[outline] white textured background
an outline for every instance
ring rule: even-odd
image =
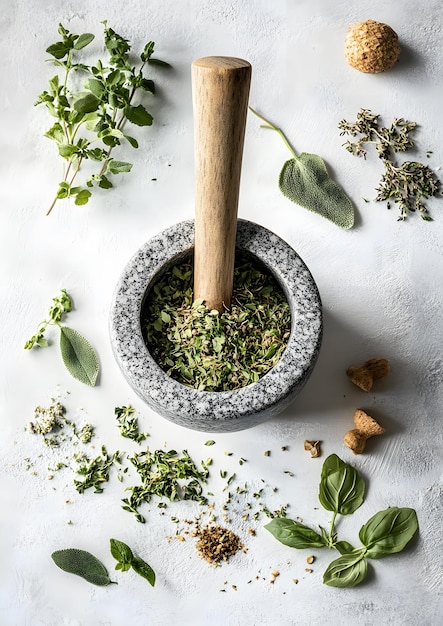
[[[443,199],[428,202],[435,221],[427,224],[416,216],[404,223],[396,222],[397,210],[361,200],[372,196],[382,170],[374,153],[364,162],[345,152],[336,126],[341,118],[353,119],[362,106],[382,115],[386,124],[399,115],[418,122],[417,155],[438,170],[442,165],[443,14],[441,0],[124,0],[44,0],[0,0],[1,226],[1,378],[0,625],[5,626],[158,626],[180,624],[226,626],[352,625],[435,626],[441,623],[442,544],[441,540],[442,280]],[[144,407],[123,379],[112,357],[106,320],[114,286],[126,261],[146,239],[168,226],[193,215],[193,149],[190,65],[193,59],[215,53],[247,58],[254,67],[250,103],[283,128],[297,151],[320,153],[356,204],[357,226],[347,233],[286,200],[277,189],[278,172],[288,154],[276,134],[260,130],[257,118],[248,118],[239,215],[270,228],[294,246],[314,274],[324,303],[325,335],[317,368],[296,402],[279,417],[250,431],[216,437],[216,446],[205,448],[206,436],[167,423]],[[167,543],[164,537],[174,531],[168,515],[188,516],[196,511],[177,505],[161,517],[155,503],[144,526],[119,508],[124,486],[113,479],[102,495],[75,493],[69,471],[47,480],[47,468],[57,455],[23,430],[38,404],[47,406],[54,394],[62,399],[70,418],[96,425],[96,450],[104,442],[110,451],[135,449],[119,437],[114,421],[114,407],[131,402],[137,408],[142,428],[151,432],[151,447],[186,448],[195,459],[215,458],[212,486],[219,507],[224,500],[218,469],[237,472],[238,480],[259,488],[262,479],[280,489],[268,502],[274,509],[289,502],[288,514],[311,524],[328,524],[328,512],[318,509],[317,491],[322,459],[311,460],[303,448],[304,438],[323,440],[323,459],[333,451],[362,470],[369,486],[364,506],[337,528],[343,538],[356,542],[359,526],[378,510],[394,505],[416,507],[421,534],[404,553],[377,561],[367,582],[356,589],[338,590],[322,585],[322,574],[333,553],[317,551],[313,574],[305,574],[307,551],[296,551],[278,544],[258,523],[257,537],[247,539],[248,552],[214,571],[198,558],[192,541]],[[136,131],[141,148],[123,155],[134,162],[133,170],[111,192],[97,192],[86,208],[60,202],[49,218],[44,216],[63,169],[52,144],[42,136],[52,123],[44,109],[32,105],[55,71],[46,62],[45,48],[56,40],[59,21],[75,32],[94,32],[98,36],[90,52],[99,53],[103,18],[138,49],[149,39],[156,41],[156,55],[172,63],[174,70],[152,72],[159,91],[150,108],[156,120],[153,127]],[[65,321],[88,337],[100,355],[102,370],[99,387],[90,389],[71,379],[61,363],[57,347],[25,353],[22,346],[62,286],[72,295],[76,308]],[[100,589],[58,570],[49,557],[53,550],[74,545],[95,553],[112,572],[113,560],[107,547],[111,536],[129,543],[158,572],[155,589],[133,573],[117,574],[119,585]],[[398,32],[404,52],[396,69],[383,75],[364,75],[346,65],[342,47],[348,24],[367,19],[385,21]],[[341,443],[356,407],[365,408],[386,426],[388,434],[370,442],[366,454],[355,458]],[[367,395],[352,386],[343,373],[348,365],[381,355],[391,360],[392,373]],[[268,582],[274,569],[282,572],[273,586]],[[24,457],[31,457],[32,469],[26,472]],[[240,455],[249,461],[239,467]]]

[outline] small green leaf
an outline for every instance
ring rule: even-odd
[[[99,180],[98,184],[100,188],[105,189],[109,189],[113,187],[113,185],[111,181],[104,175],[99,176]]]
[[[340,554],[343,555],[349,554],[355,551],[355,548],[348,542],[344,540],[340,541],[339,541],[334,544],[334,548],[337,549]]]
[[[153,586],[155,585],[155,572],[145,561],[138,557],[135,557],[131,564],[135,572],[144,578]]]
[[[103,564],[94,556],[88,552],[83,550],[72,548],[52,552],[51,556],[55,564],[64,571],[80,576],[90,583],[101,586],[109,585],[112,581],[110,579],[107,571]]]
[[[99,364],[97,356],[94,350],[88,341],[79,333],[75,330],[65,326],[60,326],[61,335],[60,336],[60,348],[63,361],[66,367],[73,377],[86,384],[92,386],[96,384],[99,368]]]
[[[296,521],[285,518],[274,518],[271,522],[265,525],[265,528],[279,541],[285,545],[298,549],[311,548],[321,548],[326,546],[325,541],[320,535],[310,528]]]
[[[96,111],[100,104],[100,100],[92,93],[84,93],[83,91],[75,101],[73,105],[74,110],[79,114],[84,115]]]
[[[85,34],[80,35],[74,45],[74,49],[79,50],[85,47],[91,43],[95,37],[93,34],[89,33],[85,33]]]
[[[354,223],[354,211],[353,204],[340,185],[330,178],[325,164],[322,158],[314,154],[302,153],[296,158],[289,159],[283,166],[279,179],[279,186],[282,193],[293,202],[324,217],[343,229],[350,229]]]
[[[335,454],[334,458],[325,460],[326,468],[322,470],[322,475],[320,483],[319,496],[320,503],[326,510],[333,511],[342,515],[347,515],[352,513],[360,507],[363,502],[365,493],[365,484],[363,479],[357,471],[351,466],[342,462]],[[333,465],[339,465],[339,469],[332,470]]]
[[[75,201],[75,205],[81,206],[86,204],[91,196],[92,195],[90,191],[86,189],[83,189],[77,193],[76,196]]]
[[[206,441],[204,445],[207,446],[211,446],[215,444],[216,442],[213,440],[210,440]]]
[[[128,545],[118,540],[110,538],[110,548],[112,556],[121,564],[131,564],[134,558],[132,551]]]
[[[103,97],[102,96],[105,91],[105,87],[102,81],[98,79],[94,78],[91,78],[85,81],[85,88],[90,90],[95,97],[99,98]]]
[[[150,58],[149,60],[149,64],[155,65],[166,68],[171,68],[171,65],[168,63],[159,59],[154,58]]]
[[[60,60],[61,59],[69,52],[70,48],[69,46],[62,42],[58,42],[46,48],[46,52],[55,58]]]
[[[108,171],[113,174],[117,174],[130,171],[132,167],[132,164],[127,162],[119,161],[118,161],[114,159],[110,159],[108,162],[107,167],[107,171]]]
[[[66,159],[67,159],[71,158],[78,150],[77,146],[73,144],[60,144],[58,147],[59,155]]]
[[[136,149],[139,147],[138,141],[134,138],[130,136],[126,135],[123,135],[125,139],[129,142],[132,147]]]
[[[392,507],[377,513],[362,527],[359,533],[359,537],[361,541],[366,548],[366,556],[372,559],[376,559],[402,551],[414,536],[418,529],[418,525],[417,516],[415,510],[410,508],[404,508]]]
[[[348,554],[342,556],[330,563],[324,574],[323,579],[324,584],[334,587],[343,588],[350,588],[355,586],[362,582],[366,576],[368,567],[367,562],[364,558],[363,552],[357,551],[356,553]]]
[[[139,126],[150,126],[153,122],[153,118],[148,112],[142,105],[135,106],[127,105],[124,109],[124,113],[126,117],[130,122]]]

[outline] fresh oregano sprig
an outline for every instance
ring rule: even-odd
[[[323,583],[335,587],[353,587],[363,581],[366,576],[368,567],[367,559],[376,559],[402,551],[411,540],[419,528],[416,513],[413,509],[392,507],[377,513],[360,528],[359,538],[363,546],[356,548],[345,540],[338,541],[335,529],[336,515],[349,515],[359,508],[364,501],[365,489],[364,480],[354,468],[341,460],[337,455],[333,454],[326,459],[323,465],[319,489],[319,499],[322,506],[333,514],[330,524],[329,532],[320,526],[320,533],[295,520],[276,517],[264,527],[278,540],[285,545],[298,549],[310,549],[327,547],[335,549],[342,555],[329,564],[323,576]]]
[[[354,208],[350,199],[340,185],[329,176],[324,160],[316,154],[304,153],[297,154],[280,128],[270,122],[251,107],[248,108],[266,124],[260,127],[276,131],[282,139],[293,157],[285,162],[279,176],[279,187],[284,196],[293,202],[324,217],[343,229],[350,229],[354,223]]]
[[[60,23],[58,31],[62,39],[47,48],[52,62],[61,71],[49,80],[49,89],[42,92],[36,101],[36,105],[44,104],[56,122],[44,135],[56,143],[60,156],[66,160],[65,174],[47,214],[51,212],[58,199],[74,197],[76,206],[86,204],[91,196],[91,189],[96,185],[104,190],[113,187],[111,176],[130,171],[133,164],[113,159],[113,150],[125,140],[134,148],[138,147],[138,140],[122,131],[127,120],[137,126],[151,126],[154,119],[142,103],[134,104],[135,97],[140,93],[155,95],[154,81],[145,77],[144,70],[147,65],[170,67],[168,63],[152,57],[155,43],[151,41],[144,46],[137,66],[130,55],[131,45],[127,40],[110,28],[104,20],[104,43],[109,57],[106,62],[99,59],[93,66],[82,63],[79,58],[79,53],[94,40],[94,35],[89,33],[79,35],[71,33]],[[97,173],[92,174],[81,185],[76,182],[82,165],[87,159],[101,163]],[[82,84],[78,89],[79,78]]]
[[[128,545],[121,541],[111,538],[110,541],[110,547],[112,555],[117,561],[115,568],[116,570],[127,571],[132,568],[136,573],[144,578],[153,586],[155,585],[155,573],[149,564],[139,557],[134,555],[131,549]]]
[[[51,306],[48,313],[48,317],[39,324],[36,333],[25,343],[24,348],[29,350],[36,346],[39,347],[47,347],[49,344],[45,337],[45,333],[49,325],[56,325],[60,330],[60,349],[62,358],[65,365],[68,370],[73,377],[90,386],[95,386],[99,371],[99,363],[97,355],[91,345],[79,332],[60,323],[63,316],[72,310],[72,302],[70,297],[66,290],[62,289],[59,295],[53,298]]]
[[[401,118],[395,119],[390,127],[383,127],[379,120],[380,116],[367,109],[362,109],[358,112],[356,122],[350,122],[343,120],[339,122],[340,136],[348,135],[356,140],[348,140],[342,145],[353,155],[366,158],[368,145],[374,145],[379,158],[384,162],[384,172],[379,185],[376,189],[377,195],[374,201],[387,201],[387,209],[393,201],[401,211],[398,220],[404,221],[410,213],[418,212],[425,221],[432,221],[423,200],[437,195],[440,189],[440,182],[433,171],[428,166],[416,161],[407,161],[399,166],[394,160],[393,155],[400,152],[404,152],[415,146],[410,134],[417,128],[417,124]]]

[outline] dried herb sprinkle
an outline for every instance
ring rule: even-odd
[[[291,318],[289,306],[281,289],[273,277],[246,258],[238,260],[235,266],[233,296],[231,309],[221,313],[206,308],[202,300],[193,301],[192,279],[193,271],[191,263],[185,262],[172,267],[151,290],[142,314],[142,327],[147,347],[159,366],[170,376],[183,384],[200,390],[219,391],[237,389],[257,381],[277,363],[285,349],[290,333]]]

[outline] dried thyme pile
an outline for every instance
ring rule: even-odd
[[[190,262],[175,266],[151,289],[142,317],[142,326],[147,347],[159,366],[170,376],[183,384],[200,390],[219,391],[237,389],[257,381],[278,362],[286,346],[290,333],[290,308],[281,289],[271,276],[246,259],[241,259],[235,264],[233,297],[231,309],[221,313],[208,310],[200,299],[193,302],[192,278],[193,272]]]

